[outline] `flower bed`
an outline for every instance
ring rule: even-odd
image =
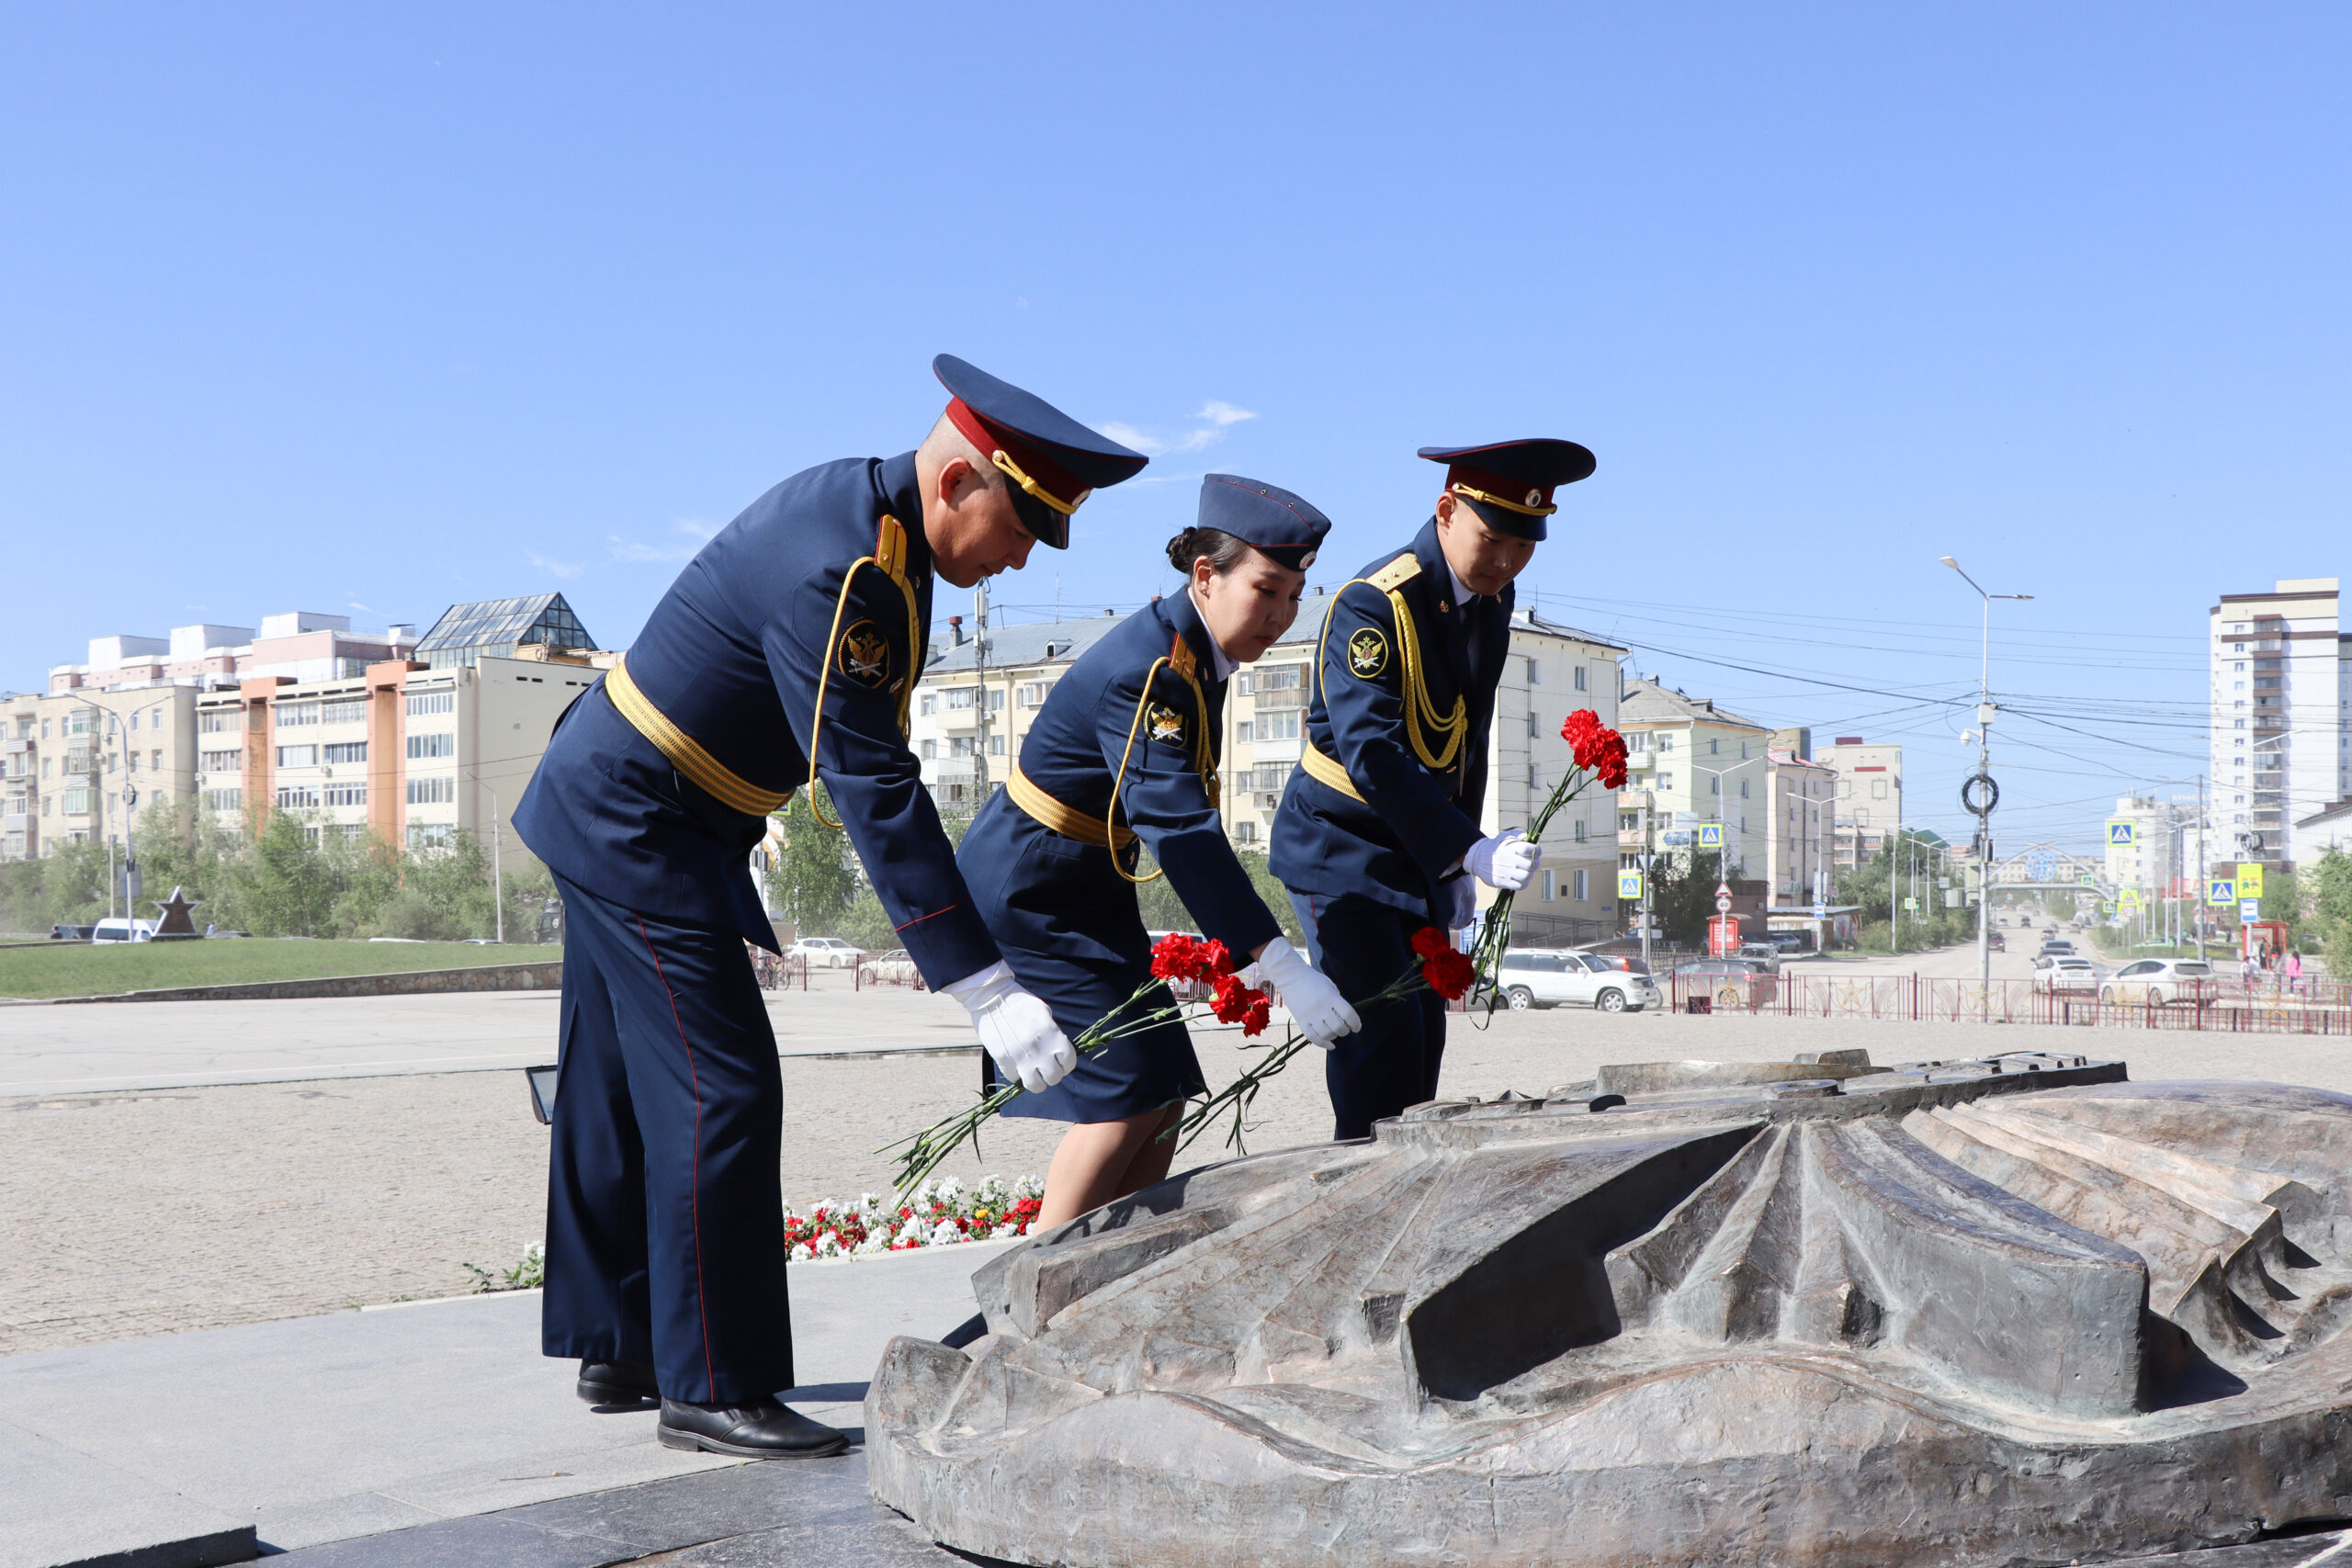
[[[1041,1207],[1043,1180],[1028,1175],[1009,1182],[993,1175],[967,1190],[956,1178],[923,1182],[901,1200],[868,1191],[852,1204],[822,1200],[806,1216],[786,1210],[785,1224],[789,1260],[797,1263],[1029,1235]]]

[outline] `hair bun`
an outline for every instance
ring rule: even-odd
[[[1180,534],[1170,540],[1166,547],[1166,554],[1172,567],[1179,571],[1190,575],[1194,558],[1202,553],[1196,526],[1187,526]]]

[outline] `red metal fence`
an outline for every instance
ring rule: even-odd
[[[1663,976],[1668,1005],[1677,1011],[1725,1012],[1801,1018],[2017,1023],[2225,1032],[2352,1035],[2352,1003],[2342,986],[2298,993],[2257,980],[2251,987],[2233,980],[2145,983],[2108,980],[2103,989],[2054,989],[2032,980],[1974,981],[1919,976],[1821,976],[1786,973],[1747,976]]]

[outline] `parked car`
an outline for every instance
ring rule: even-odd
[[[2033,977],[2034,989],[2052,994],[2066,993],[2093,994],[2098,989],[2098,973],[2090,961],[2065,953],[2037,957]]]
[[[903,985],[920,984],[920,972],[907,950],[902,948],[865,957],[859,964],[860,972],[867,980]]]
[[[1736,957],[1760,964],[1766,973],[1777,974],[1781,966],[1781,950],[1770,941],[1745,942],[1738,948]]]
[[[100,920],[92,927],[90,940],[95,943],[109,943],[146,942],[152,938],[157,924],[154,920],[128,919],[117,917]]]
[[[842,968],[854,966],[863,955],[861,950],[839,938],[804,937],[796,942],[788,952],[788,956],[804,960],[813,967]]]
[[[1577,1002],[1606,1012],[1636,1011],[1658,1002],[1659,993],[1648,975],[1621,967],[1609,957],[1565,951],[1510,949],[1501,958],[1499,982],[1505,1002],[1514,1011]]]
[[[2098,987],[2101,1002],[2162,1006],[2177,1001],[2197,1001],[2211,994],[2207,983],[2214,977],[2209,963],[2195,958],[2141,959],[2127,964]]]

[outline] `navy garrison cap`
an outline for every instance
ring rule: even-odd
[[[1546,518],[1557,510],[1552,496],[1556,486],[1579,481],[1593,473],[1597,462],[1591,451],[1571,441],[1540,438],[1453,448],[1423,447],[1417,453],[1420,457],[1448,464],[1447,491],[1469,502],[1482,520],[1498,532],[1535,542],[1547,537]]]
[[[1198,509],[1198,527],[1219,530],[1248,544],[1286,569],[1303,571],[1312,565],[1330,525],[1329,518],[1295,493],[1239,476],[1215,473],[1204,476]]]
[[[1055,548],[1067,548],[1069,519],[1093,490],[1115,485],[1140,470],[1149,459],[1076,422],[1036,397],[991,376],[956,356],[942,354],[933,360],[933,371],[952,397],[945,412],[959,431],[1008,478],[1020,521],[1042,542]]]

